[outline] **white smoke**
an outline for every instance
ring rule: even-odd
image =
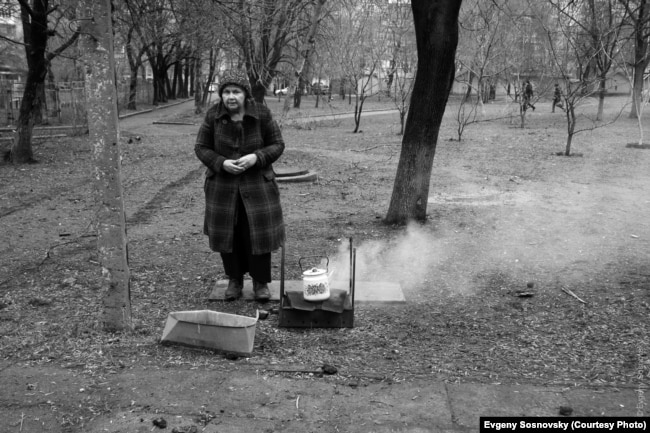
[[[389,240],[367,240],[358,245],[353,241],[352,247],[356,249],[356,281],[379,281],[393,283],[399,283],[403,289],[418,288],[427,285],[429,276],[447,259],[447,252],[448,246],[443,245],[443,239],[436,239],[434,232],[429,228],[411,222],[402,233]],[[350,243],[348,239],[343,239],[337,255],[330,260],[330,268],[333,272],[331,279],[339,281],[350,279]]]

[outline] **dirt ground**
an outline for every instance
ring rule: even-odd
[[[562,112],[551,114],[549,104],[539,103],[522,130],[517,117],[470,125],[459,143],[456,139],[455,102],[450,102],[437,147],[431,182],[427,223],[398,227],[384,225],[400,150],[398,113],[363,116],[360,134],[352,134],[353,119],[330,120],[312,117],[306,121],[283,119],[283,134],[288,147],[276,168],[305,168],[319,173],[315,183],[281,183],[281,192],[287,230],[287,279],[299,279],[298,257],[324,253],[338,266],[346,261],[349,237],[357,249],[358,279],[399,282],[407,301],[398,305],[356,305],[354,329],[278,329],[277,314],[258,324],[254,352],[236,363],[317,366],[327,363],[337,366],[341,374],[330,380],[409,380],[427,376],[455,382],[557,384],[593,386],[632,386],[650,373],[648,350],[650,298],[650,150],[627,145],[638,140],[637,122],[624,116],[611,125],[577,134],[573,146],[575,157],[557,156],[565,148],[566,128]],[[207,297],[216,280],[224,278],[218,255],[210,252],[201,230],[203,212],[202,169],[192,150],[200,119],[187,104],[121,120],[123,179],[128,230],[134,333],[108,334],[101,331],[101,295],[94,237],[90,146],[85,136],[48,140],[35,146],[36,165],[0,167],[0,351],[4,364],[62,365],[99,380],[109,372],[135,365],[230,368],[233,361],[213,352],[161,346],[158,342],[169,311],[207,309],[251,315],[265,304],[209,302]],[[302,110],[292,116],[310,116],[350,110],[348,102],[334,100],[331,107]],[[486,117],[514,113],[515,107],[500,101],[485,106]],[[607,115],[611,118],[622,100],[609,99]],[[371,101],[365,109],[392,108],[388,102]],[[272,97],[267,103],[279,115],[281,103]],[[279,278],[279,256],[274,254],[274,277]],[[595,102],[581,108],[588,115],[595,113]]]

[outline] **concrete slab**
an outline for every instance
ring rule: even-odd
[[[247,416],[237,415],[226,415],[220,414],[206,425],[197,421],[197,415],[179,415],[175,413],[158,412],[154,414],[148,411],[129,410],[99,417],[93,420],[90,427],[93,432],[130,433],[173,432],[171,431],[210,433],[240,433],[263,432],[302,433],[330,430],[324,429],[332,422],[327,420],[313,421],[302,419],[299,414],[283,419],[275,417],[269,419],[250,412]],[[166,430],[153,427],[153,420],[163,418],[167,424]]]
[[[406,301],[400,285],[396,283],[386,282],[355,281],[355,304],[390,303],[402,303]],[[208,300],[213,301],[223,301],[226,288],[229,280],[218,280],[209,295]],[[302,280],[289,280],[285,282],[285,291],[291,291],[302,292],[303,288],[303,284]],[[271,292],[271,301],[279,302],[280,298],[280,281],[274,281],[269,284],[269,288]],[[254,300],[252,280],[244,280],[243,300]],[[347,289],[349,285],[349,281],[333,281],[330,287],[332,289]]]
[[[639,404],[638,389],[552,387],[528,385],[449,384],[427,377],[401,382],[360,381],[353,386],[334,377],[294,376],[289,367],[275,364],[250,364],[240,360],[213,364],[209,367],[192,366],[186,362],[163,367],[158,365],[129,367],[108,375],[96,376],[80,369],[53,366],[8,366],[0,374],[3,389],[0,393],[0,418],[3,432],[39,432],[82,431],[86,433],[147,433],[153,431],[192,431],[210,433],[286,432],[411,433],[439,432],[458,433],[479,432],[479,416],[557,416],[560,405],[574,408],[572,416],[636,416]],[[167,429],[154,428],[153,421],[159,418],[166,419]],[[296,372],[315,367],[295,366]],[[345,375],[352,372],[342,367],[338,374]]]
[[[573,388],[563,393],[566,400],[565,406],[573,408],[572,416],[604,417],[628,417],[639,416],[639,408],[643,415],[648,415],[640,404],[638,390],[634,389],[614,389],[610,388],[597,390],[580,388]]]
[[[234,362],[231,368],[223,371],[203,370],[199,371],[153,370],[139,370],[120,374],[118,383],[112,382],[105,385],[119,396],[118,406],[129,409],[114,413],[109,413],[96,418],[88,428],[87,432],[149,432],[153,430],[153,419],[162,418],[167,422],[166,432],[180,427],[196,425],[199,432],[211,433],[222,432],[242,433],[271,431],[298,432],[313,431],[328,422],[335,386],[321,381],[310,381],[307,387],[303,381],[266,375],[260,370],[239,371]],[[205,427],[198,422],[201,412],[212,415]]]
[[[402,386],[398,384],[384,383],[372,384],[354,389],[348,388],[339,388],[333,398],[333,411],[337,416],[333,421],[337,422],[338,431],[344,431],[348,433],[383,432],[431,432],[450,431],[454,429],[451,411],[447,398],[447,393],[444,383],[437,383],[419,384],[415,386]]]
[[[122,410],[99,415],[86,427],[87,432],[131,433],[153,431],[153,419],[162,418],[167,422],[166,432],[186,426],[196,425],[197,431],[206,433],[227,432],[277,431],[302,433],[311,431],[361,433],[406,432],[410,433],[467,431],[454,424],[444,383],[432,382],[411,386],[407,384],[373,383],[353,388],[322,380],[305,380],[266,374],[264,370],[244,371],[238,370],[235,362],[232,367],[223,371],[158,369],[128,371],[109,378],[103,386],[115,393],[117,400],[112,403]],[[205,427],[199,423],[200,413],[209,413],[211,418]]]
[[[559,408],[566,405],[566,401],[559,388],[534,388],[527,386],[489,386],[478,384],[455,384],[447,386],[449,403],[453,409],[454,422],[464,427],[478,429],[480,425],[480,416],[487,416],[517,417],[522,416],[559,416]]]

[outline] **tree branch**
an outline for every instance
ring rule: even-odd
[[[35,19],[35,16],[32,8],[27,0],[18,0],[18,2],[23,9],[29,14],[32,19]]]
[[[52,52],[48,53],[46,57],[46,61],[49,62],[53,59],[58,56],[69,47],[74,44],[77,39],[79,38],[80,34],[77,30],[67,41]]]
[[[1,34],[0,35],[0,40],[3,40],[8,42],[12,44],[25,46],[24,42],[12,39]]]

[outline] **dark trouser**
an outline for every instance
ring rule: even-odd
[[[552,107],[552,112],[555,112],[555,107],[557,106],[563,109],[563,104],[558,100],[553,100]]]
[[[528,97],[524,97],[523,109],[526,110],[528,106],[529,107],[533,108],[534,111],[535,107],[530,101],[530,98]]]
[[[237,218],[234,229],[233,253],[221,253],[225,274],[230,278],[241,278],[247,271],[255,281],[265,283],[271,282],[271,253],[267,253],[259,255],[253,255],[250,239],[250,230],[246,213],[241,196],[238,201]]]

